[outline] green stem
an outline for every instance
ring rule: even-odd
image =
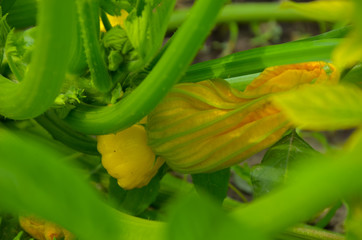
[[[294,239],[298,240],[302,239],[313,240],[343,240],[347,239],[343,235],[325,230],[320,228],[314,227],[308,225],[302,224],[304,225],[298,225],[290,228],[286,230],[282,233],[278,235],[277,239],[284,240],[289,240]]]
[[[109,31],[112,27],[112,26],[105,12],[105,11],[102,10],[101,13],[101,19],[105,29],[107,30],[105,31]]]
[[[301,41],[276,45],[258,48],[235,53],[225,57],[192,65],[188,70],[180,82],[194,82],[216,78],[231,78],[263,71],[266,67],[312,61],[329,61],[331,53],[335,47],[339,44],[340,40],[336,39],[331,39],[323,40],[307,41]]]
[[[217,19],[217,23],[236,22],[264,21],[274,20],[279,21],[313,21],[314,19],[302,15],[296,11],[292,9],[284,9],[280,8],[280,3],[237,3],[226,5],[222,10],[219,15]],[[168,27],[169,31],[175,29],[183,23],[187,17],[189,13],[189,8],[181,9],[174,12],[169,23]]]
[[[268,236],[277,234],[285,229],[308,219],[322,209],[338,201],[339,199],[350,196],[359,192],[362,186],[362,180],[360,177],[362,167],[362,163],[360,160],[362,144],[362,135],[360,130],[359,135],[355,135],[354,149],[345,151],[342,153],[327,157],[317,157],[306,162],[298,170],[288,184],[276,191],[270,193],[264,197],[259,199],[247,206],[236,209],[231,215],[242,223],[246,223],[250,228],[262,230]]]
[[[39,25],[35,47],[31,62],[28,70],[22,82],[17,84],[0,75],[0,114],[8,118],[17,119],[23,119],[32,118],[41,114],[52,105],[61,88],[64,78],[70,53],[72,34],[71,30],[74,24],[74,1],[70,0],[56,1],[50,1],[42,0],[39,5],[39,15],[38,19]]]
[[[318,227],[321,228],[325,228],[331,220],[336,213],[338,209],[342,206],[342,201],[340,201],[330,208],[328,212],[321,220],[320,220],[314,225]]]
[[[94,155],[99,155],[97,148],[97,144],[96,140],[88,136],[86,136],[71,129],[59,119],[53,111],[49,111],[34,119],[53,136],[53,138],[61,142],[67,146],[83,153]]]
[[[235,186],[230,183],[228,185],[230,189],[231,189],[240,197],[242,201],[246,203],[247,202],[248,202],[246,198]]]
[[[110,76],[105,62],[102,56],[99,43],[99,5],[97,1],[91,0],[80,0],[76,1],[80,26],[83,38],[85,51],[86,56],[93,83],[97,89],[101,92],[108,92],[112,87],[112,80]]]
[[[84,133],[91,134],[104,134],[127,128],[140,120],[150,112],[162,99],[166,95],[168,91],[181,77],[196,54],[207,35],[213,26],[218,12],[223,5],[224,1],[204,0],[200,0],[195,3],[190,16],[176,34],[172,42],[162,57],[148,76],[130,95],[113,105],[105,107],[93,107],[83,105],[72,111],[65,120],[68,123],[74,128]]]

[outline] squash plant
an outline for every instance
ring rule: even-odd
[[[362,97],[361,84],[362,34],[361,1],[315,1],[304,3],[285,1],[281,3],[227,3],[222,0],[197,0],[190,9],[175,9],[176,0],[38,0],[2,0],[0,27],[1,71],[0,82],[0,239],[96,239],[362,239],[361,199]],[[281,21],[314,21],[335,23],[334,30],[309,38],[235,53],[219,58],[190,65],[215,23],[230,23],[231,31],[236,22],[264,21],[270,19]],[[324,228],[341,204],[349,208],[343,234],[329,231]],[[346,130],[350,133],[342,147],[332,147],[322,131]],[[251,168],[238,163],[264,149],[268,149],[260,163]],[[308,133],[322,140],[327,150],[323,153],[316,151],[303,138]],[[234,189],[245,202],[238,202],[226,196],[229,188]],[[233,184],[256,198],[249,202]],[[165,41],[166,31],[177,29],[169,40]],[[230,176],[236,179],[231,185]],[[187,181],[189,173],[193,182]]]

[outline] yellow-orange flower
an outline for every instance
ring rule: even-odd
[[[236,164],[259,151],[268,147],[280,139],[290,126],[286,118],[271,102],[270,96],[279,92],[284,92],[306,84],[333,83],[338,82],[338,73],[332,65],[322,62],[313,62],[309,63],[297,64],[268,68],[258,77],[242,92],[231,88],[225,80],[209,80],[197,83],[185,83],[176,85],[165,98],[148,117],[147,129],[149,144],[155,153],[165,159],[168,165],[175,170],[186,173],[196,173],[216,171]]]

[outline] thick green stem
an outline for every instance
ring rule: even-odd
[[[88,64],[90,70],[93,83],[97,89],[101,92],[107,92],[111,89],[112,85],[112,80],[110,76],[105,62],[102,56],[99,44],[99,5],[98,1],[94,0],[77,0],[77,6],[79,21],[84,43],[85,53],[87,58]]]
[[[48,111],[36,118],[35,120],[53,136],[53,138],[61,142],[67,146],[83,153],[94,155],[99,155],[97,148],[97,141],[89,136],[87,136],[79,133],[70,128],[59,119],[56,115],[54,111]]]
[[[19,119],[23,119],[32,118],[42,113],[52,105],[61,88],[64,79],[70,53],[72,35],[73,31],[71,30],[74,25],[75,15],[74,1],[70,0],[57,1],[53,0],[41,0],[39,6],[38,22],[39,24],[34,52],[29,68],[22,82],[17,84],[1,76],[0,79],[0,114],[8,118]]]
[[[194,6],[191,15],[176,34],[172,42],[158,63],[144,81],[128,96],[119,102],[113,105],[105,107],[100,107],[80,106],[71,112],[65,120],[74,128],[84,133],[91,134],[103,134],[117,131],[129,127],[140,120],[150,112],[162,99],[166,95],[168,91],[180,78],[185,71],[213,26],[217,15],[225,1],[203,0],[198,0]]]
[[[280,240],[291,240],[295,239],[298,240],[302,239],[313,240],[343,240],[347,239],[343,235],[325,230],[321,228],[314,227],[307,225],[298,225],[288,229],[282,233],[278,235],[277,239]]]
[[[268,21],[271,20],[282,21],[313,21],[314,19],[306,17],[300,14],[296,11],[292,9],[284,9],[280,8],[280,3],[274,2],[276,3],[237,3],[226,5],[222,10],[220,14],[217,19],[217,23],[234,22]],[[170,30],[174,29],[181,25],[182,23],[187,17],[189,13],[189,8],[181,9],[174,12],[169,23],[168,28]]]
[[[270,46],[253,49],[229,55],[229,56],[192,65],[188,70],[180,82],[195,82],[207,79],[220,78],[230,78],[260,72],[266,67],[312,61],[329,61],[333,49],[339,44],[340,40],[336,39],[329,39],[325,40],[308,41],[301,41]]]

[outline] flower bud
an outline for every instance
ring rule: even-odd
[[[209,80],[196,83],[184,83],[176,85],[148,117],[147,129],[149,144],[155,153],[164,159],[170,167],[177,171],[189,173],[213,172],[233,165],[270,146],[280,139],[289,128],[290,124],[282,113],[270,102],[270,95],[286,91],[304,84],[330,82],[335,82],[339,79],[333,66],[322,62],[313,62],[268,68],[258,77],[242,92],[231,88],[227,82],[220,79],[211,81]]]

